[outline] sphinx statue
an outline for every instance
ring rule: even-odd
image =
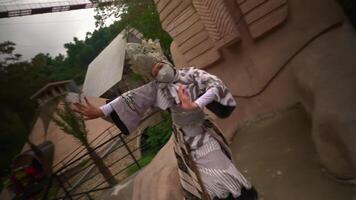
[[[356,50],[356,32],[335,0],[154,0],[158,11],[163,29],[167,31],[173,39],[171,46],[172,57],[176,68],[192,66],[204,69],[222,79],[237,100],[239,107],[228,120],[218,121],[228,140],[232,138],[241,124],[253,120],[263,113],[269,113],[286,108],[300,102],[312,120],[312,140],[318,155],[319,161],[329,174],[340,180],[350,180],[356,177],[356,117],[356,86],[354,78],[356,74],[356,59],[354,58]],[[181,199],[179,188],[172,187],[179,185],[172,148],[169,141],[152,162],[135,179],[133,199]],[[160,188],[160,192],[151,191],[156,181],[167,181],[166,189]],[[150,196],[145,196],[144,191],[150,191]],[[165,176],[157,176],[160,172]]]

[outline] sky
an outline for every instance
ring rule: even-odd
[[[16,43],[16,48],[15,53],[22,54],[22,60],[30,59],[35,55],[41,52],[44,53],[48,53],[52,56],[56,56],[60,53],[65,55],[64,44],[73,41],[73,37],[77,37],[79,39],[84,39],[87,32],[91,32],[95,30],[95,21],[94,17],[95,13],[94,9],[81,9],[83,10],[70,11],[54,13],[34,15],[20,17],[4,18],[0,18],[0,42],[8,40]],[[112,23],[114,19],[111,19],[106,22],[107,26]],[[10,1],[7,0],[0,0],[0,5]],[[38,2],[44,0],[31,0]],[[17,0],[18,2],[22,0]]]

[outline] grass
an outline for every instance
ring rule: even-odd
[[[134,73],[132,73],[128,75],[128,80],[132,83],[141,82],[139,81],[144,81],[144,80],[141,75]]]
[[[146,128],[144,132],[144,134],[142,138],[143,146],[145,146],[146,147],[142,149],[142,156],[138,162],[141,167],[143,167],[149,164],[154,157],[159,151],[166,143],[169,139],[171,135],[172,129],[172,121],[169,113],[163,111],[162,116],[162,121],[155,125],[151,127]],[[136,164],[134,164],[127,169],[128,176],[130,176],[139,170],[140,170]]]
[[[139,161],[138,159],[138,162],[141,167],[142,168],[150,163],[153,158],[154,158],[155,154],[146,154],[148,155],[143,155]],[[134,165],[130,166],[127,170],[128,176],[130,176],[139,170],[140,170],[137,165]]]

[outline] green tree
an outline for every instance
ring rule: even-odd
[[[171,37],[162,29],[158,13],[155,7],[153,0],[117,0],[110,4],[100,4],[96,9],[96,22],[97,26],[102,27],[104,24],[105,20],[111,17],[115,17],[120,19],[119,22],[125,27],[130,28],[134,28],[138,30],[143,34],[145,38],[159,39],[163,50],[166,55],[170,57],[170,45],[172,41]],[[92,0],[93,2],[97,2],[97,0]]]
[[[146,128],[144,131],[145,138],[143,142],[144,144],[142,145],[146,146],[144,150],[144,154],[152,154],[154,155],[166,144],[170,137],[173,130],[172,129],[172,120],[170,114],[167,112],[162,112],[162,121],[159,123],[153,126]]]
[[[6,41],[0,44],[0,53],[4,59],[0,66],[0,114],[0,154],[1,158],[0,167],[1,168],[0,175],[8,173],[7,169],[12,158],[19,153],[27,139],[31,129],[31,124],[36,107],[34,103],[30,99],[30,97],[38,87],[46,82],[42,77],[38,75],[35,68],[33,68],[31,63],[27,62],[20,62],[15,60],[18,58],[12,59],[6,59],[14,56],[15,44],[8,41]],[[10,60],[13,62],[8,62]]]
[[[0,172],[0,177],[5,175],[5,174],[9,173],[9,164],[14,156],[19,153],[19,151],[22,147],[25,141],[27,130],[20,117],[18,114],[10,110],[2,110],[0,116],[1,120],[0,121],[0,164],[1,171]]]
[[[10,41],[5,41],[1,43],[0,44],[0,66],[1,68],[6,66],[9,62],[14,62],[18,61],[21,57],[23,55],[19,54],[14,54],[15,46],[16,44]]]
[[[142,1],[136,0],[131,1],[125,0],[113,7],[113,13],[120,14],[121,19],[106,27],[102,27],[96,30],[91,33],[87,33],[84,41],[74,37],[72,41],[64,45],[67,55],[60,55],[53,57],[46,53],[40,53],[33,57],[30,62],[24,61],[20,61],[21,55],[15,53],[16,44],[10,41],[6,41],[0,44],[0,116],[1,120],[0,127],[0,145],[3,149],[0,153],[3,162],[0,162],[1,169],[6,169],[12,157],[19,153],[25,142],[31,130],[31,124],[36,118],[35,113],[37,106],[30,98],[35,92],[49,82],[73,79],[79,85],[84,82],[87,67],[92,60],[123,30],[127,27],[133,27],[141,31],[146,38],[156,38],[160,39],[161,44],[167,55],[169,55],[169,47],[171,40],[169,36],[162,30],[160,25],[158,15],[154,7],[153,1],[143,0]],[[124,8],[122,12],[116,12],[117,9]],[[8,124],[12,124],[13,128],[9,127]],[[109,7],[101,7],[105,10]]]
[[[71,108],[69,102],[64,102],[64,106],[63,109],[58,109],[55,113],[56,116],[53,117],[53,121],[67,134],[72,136],[83,145],[88,152],[90,157],[91,158],[101,174],[102,174],[106,181],[111,187],[117,184],[115,178],[110,171],[106,166],[103,161],[100,157],[90,145],[87,138],[88,132],[84,120],[82,116],[75,113]]]

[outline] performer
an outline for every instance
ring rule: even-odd
[[[150,107],[157,107],[163,110],[168,110],[172,115],[174,140],[175,144],[174,149],[177,160],[180,180],[184,193],[185,199],[231,199],[248,200],[257,199],[257,193],[251,185],[236,168],[231,159],[231,154],[227,144],[220,130],[207,118],[203,111],[205,107],[220,117],[224,118],[229,116],[237,104],[232,96],[220,79],[200,69],[192,68],[175,69],[172,64],[167,61],[162,61],[155,64],[152,68],[152,75],[154,80],[140,87],[127,92],[117,98],[109,103],[98,108],[94,106],[86,100],[86,105],[78,103],[75,104],[75,110],[83,115],[88,119],[92,119],[100,117],[110,117],[120,129],[123,133],[128,134],[138,126],[143,115]]]

